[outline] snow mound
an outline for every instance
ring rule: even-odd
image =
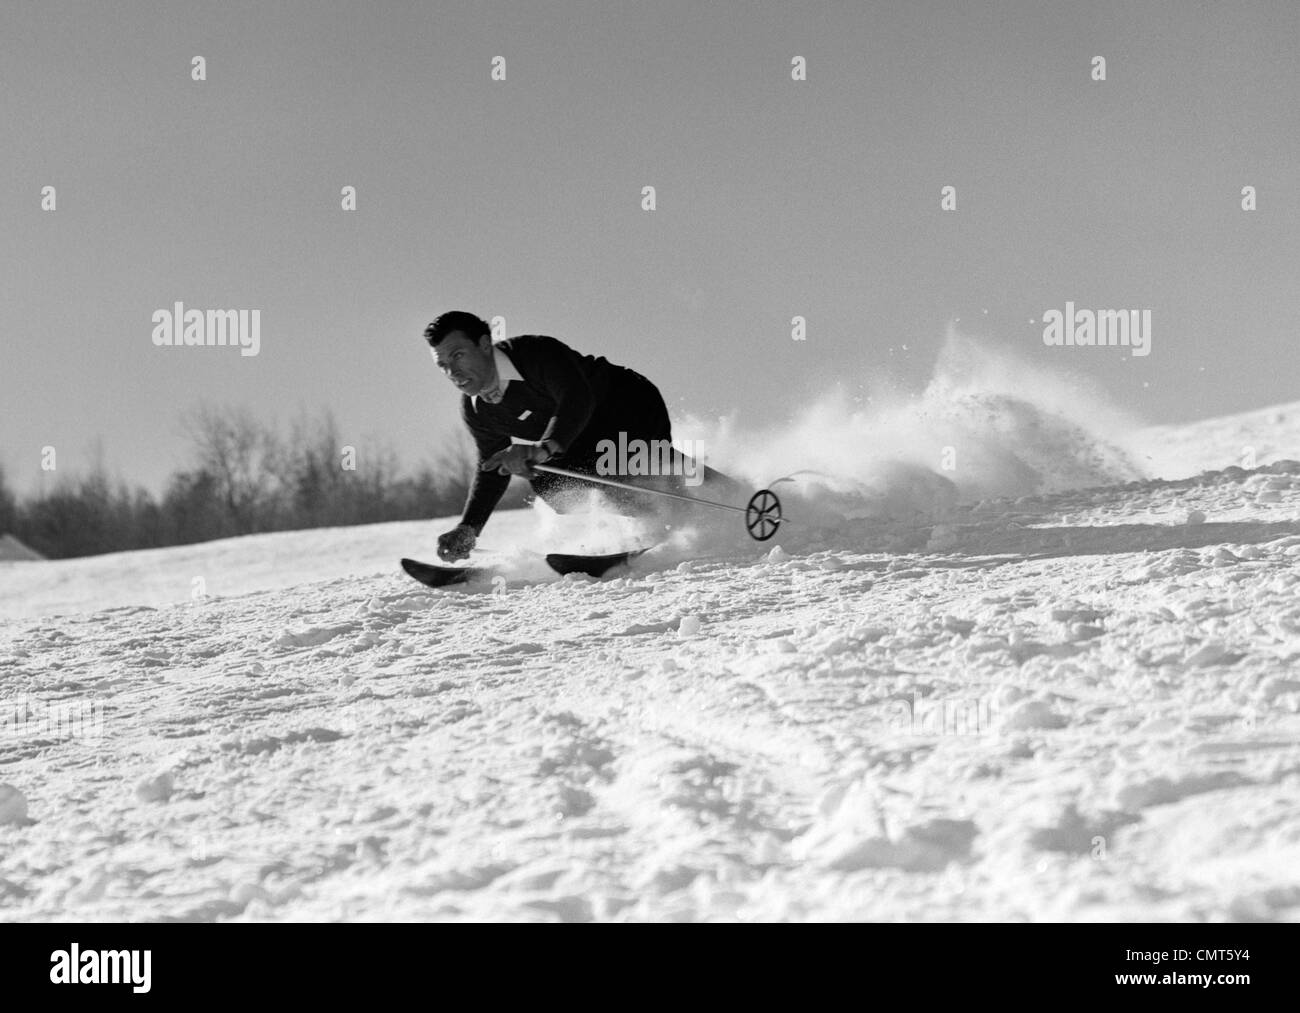
[[[1300,457],[1300,401],[1227,416],[1179,424],[1146,427],[1136,432],[1128,443],[1132,455],[1153,476],[1170,479],[1183,478],[1232,466],[1252,469],[1274,463],[1279,459]]]
[[[35,561],[45,560],[45,557],[31,549],[16,538],[9,534],[0,535],[0,562]]]

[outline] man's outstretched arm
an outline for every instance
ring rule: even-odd
[[[499,474],[496,470],[485,471],[476,465],[462,517],[461,523],[472,528],[476,535],[480,533],[508,487],[510,480],[510,474]]]
[[[509,474],[499,474],[494,470],[486,473],[481,467],[492,455],[511,446],[509,438],[500,433],[487,430],[473,417],[467,401],[462,407],[462,419],[469,430],[477,451],[477,455],[466,501],[458,531],[469,530],[473,537],[457,536],[455,542],[466,553],[480,533],[508,487],[510,478]]]
[[[507,488],[510,476],[506,474],[498,474],[495,470],[487,472],[476,466],[460,525],[441,535],[438,540],[438,555],[448,563],[467,558],[477,542],[477,538]]]

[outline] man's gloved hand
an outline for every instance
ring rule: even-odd
[[[511,474],[531,478],[535,475],[531,465],[544,463],[551,455],[549,450],[543,446],[528,444],[515,444],[492,455],[480,465],[481,470],[486,471],[496,470],[500,474]]]
[[[477,536],[473,528],[466,524],[462,524],[438,537],[438,556],[447,562],[453,562],[467,557],[476,544]]]

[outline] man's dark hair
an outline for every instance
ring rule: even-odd
[[[490,336],[490,326],[475,314],[464,311],[449,311],[440,315],[425,329],[424,336],[430,346],[435,347],[452,332],[461,331],[471,340],[476,342],[483,336]]]

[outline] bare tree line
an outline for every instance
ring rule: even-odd
[[[9,533],[50,559],[197,542],[259,532],[418,519],[457,514],[462,508],[476,458],[468,436],[459,430],[439,441],[430,461],[404,474],[391,447],[354,441],[351,455],[330,411],[294,419],[286,436],[244,408],[221,408],[206,404],[184,419],[184,429],[191,447],[187,466],[169,476],[161,496],[109,476],[101,461],[80,475],[59,478],[50,491],[22,498],[13,495],[0,469],[0,533]]]

